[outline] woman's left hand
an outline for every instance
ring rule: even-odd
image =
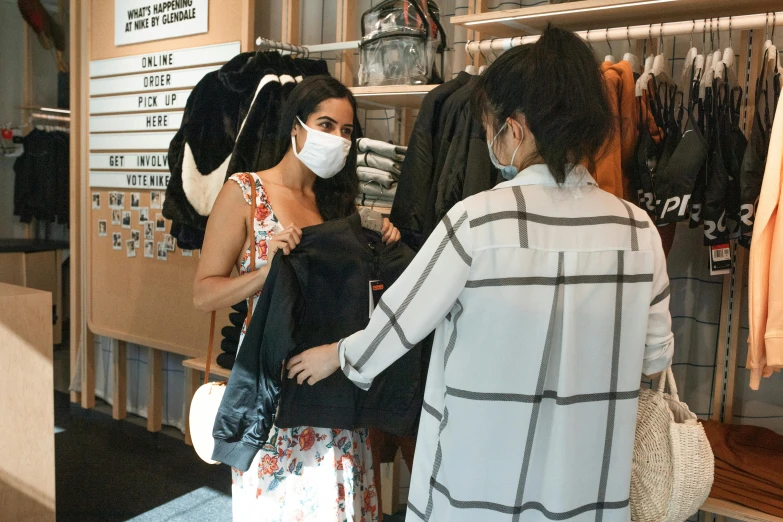
[[[326,378],[339,369],[338,343],[329,344],[309,349],[302,353],[291,358],[287,364],[288,378],[293,380],[295,377],[300,385],[306,382],[311,385]]]
[[[391,223],[388,218],[384,218],[382,228],[382,235],[384,243],[388,245],[389,244],[399,241],[401,237],[400,231],[395,227]]]

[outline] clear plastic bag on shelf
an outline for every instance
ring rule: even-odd
[[[436,53],[442,45],[438,29],[438,22],[430,17],[428,5],[417,0],[388,0],[365,12],[362,16],[361,66],[359,72],[359,84],[364,85],[409,85],[429,83],[433,78],[433,65]]]
[[[430,79],[437,42],[425,38],[406,36],[381,37],[362,45],[361,49],[362,61],[359,74],[359,80],[362,85],[404,85],[427,84]]]

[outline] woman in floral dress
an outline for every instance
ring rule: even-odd
[[[356,211],[354,201],[358,191],[355,163],[355,101],[349,90],[332,77],[321,76],[304,79],[290,94],[280,122],[281,139],[292,142],[274,168],[257,173],[237,173],[222,189],[211,212],[194,287],[194,303],[202,312],[220,309],[253,296],[254,304],[261,292],[274,255],[288,255],[300,242],[302,228],[349,215]],[[318,427],[272,428],[266,444],[257,455],[246,473],[232,468],[233,517],[235,521],[264,521],[373,522],[379,518],[369,435],[365,429],[352,431]],[[382,236],[387,243],[399,240],[399,233],[386,219]],[[248,213],[253,185],[256,193],[256,211],[251,223]],[[241,276],[231,278],[233,267],[237,268]],[[250,263],[255,263],[255,271],[250,271]]]

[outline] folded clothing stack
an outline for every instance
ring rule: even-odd
[[[703,424],[715,457],[715,477],[710,497],[736,503],[779,517],[783,517],[783,436],[765,428],[745,425],[729,425],[707,420]]]
[[[236,356],[238,350],[242,327],[247,315],[247,301],[243,301],[232,306],[233,312],[229,314],[229,318],[231,325],[223,328],[221,332],[223,338],[221,344],[222,353],[217,356],[217,364],[223,368],[232,369]]]
[[[407,151],[407,147],[361,137],[357,143],[357,171],[360,187],[360,195],[355,202],[359,205],[383,208],[391,208],[396,192],[398,178],[401,172],[401,167]]]

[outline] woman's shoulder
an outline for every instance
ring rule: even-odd
[[[255,185],[257,195],[261,195],[263,192],[263,185],[260,177],[256,173],[248,172],[239,172],[241,173],[236,173],[230,176],[229,179],[237,184],[240,188],[247,204],[251,204],[252,190],[253,185]]]

